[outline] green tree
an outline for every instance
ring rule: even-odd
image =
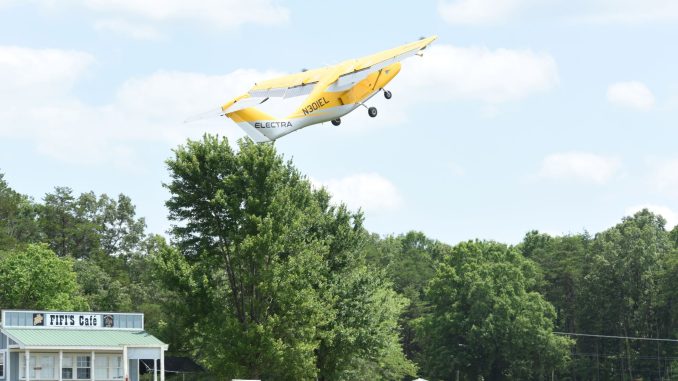
[[[98,217],[95,219],[100,223],[101,237],[101,246],[105,253],[114,256],[128,256],[143,249],[146,223],[144,218],[136,218],[136,208],[129,197],[121,193],[116,200],[110,198],[104,194],[98,199]]]
[[[475,380],[480,376],[492,380],[519,380],[542,379],[546,375],[565,366],[569,356],[570,339],[553,335],[554,309],[541,295],[534,291],[538,278],[534,263],[526,259],[516,250],[494,242],[475,241],[458,244],[439,266],[436,275],[430,283],[427,295],[432,311],[420,319],[419,338],[423,351],[423,373],[437,379],[455,379],[457,369],[465,379]]]
[[[376,235],[372,235],[367,254],[368,259],[374,266],[385,269],[387,276],[392,282],[396,292],[407,299],[407,305],[399,321],[404,352],[409,359],[417,360],[420,350],[416,340],[415,328],[413,323],[426,312],[425,292],[426,286],[435,274],[436,265],[451,248],[447,245],[427,238],[424,233],[411,231],[403,235],[397,236],[391,236],[381,239]]]
[[[661,316],[667,312],[662,312],[662,277],[674,251],[668,232],[664,229],[665,219],[644,209],[631,217],[624,218],[621,223],[596,235],[583,263],[583,273],[579,323],[580,330],[587,333],[632,337],[669,337],[673,329],[662,322]],[[595,363],[582,368],[581,372],[595,371],[598,377],[652,377],[658,373],[666,373],[657,364],[656,356],[663,357],[663,350],[656,343],[634,340],[582,339],[578,340],[578,349],[584,353],[596,353]],[[592,373],[582,373],[583,378],[593,378]],[[648,360],[649,355],[656,358]]]
[[[68,258],[59,258],[45,244],[29,244],[25,250],[16,250],[0,253],[0,304],[3,308],[18,309],[86,310],[88,305],[80,295],[72,260]]]
[[[403,304],[380,272],[367,269],[362,248],[367,235],[362,226],[362,217],[348,212],[345,207],[332,207],[327,192],[312,190],[310,184],[289,162],[285,163],[271,145],[260,145],[241,140],[238,153],[234,153],[227,141],[206,135],[202,141],[191,141],[175,150],[175,158],[167,161],[172,181],[167,186],[172,196],[167,203],[171,219],[178,223],[172,228],[179,250],[167,246],[157,257],[158,273],[186,307],[177,310],[191,337],[189,349],[210,369],[222,377],[242,377],[289,380],[316,379],[340,380],[350,378],[350,368],[360,366],[378,377],[396,374],[412,373],[413,366],[404,359],[398,345],[396,321]]]
[[[136,219],[135,208],[129,197],[121,194],[116,201],[104,194],[98,197],[92,192],[83,193],[76,198],[70,188],[64,187],[57,187],[54,192],[46,195],[43,203],[39,209],[39,224],[46,241],[55,252],[60,256],[70,255],[76,258],[90,258],[102,255],[109,256],[121,256],[129,255],[139,250],[144,238],[145,222],[143,218]]]
[[[0,173],[0,250],[12,249],[18,245],[35,242],[39,241],[39,231],[36,220],[36,208],[32,201],[27,197],[18,193],[9,187],[7,183],[4,179],[4,174]]]
[[[587,251],[591,243],[591,239],[587,233],[573,235],[554,237],[531,230],[525,237],[522,243],[517,247],[525,257],[534,261],[539,265],[539,270],[543,278],[538,287],[538,291],[556,308],[556,326],[558,330],[566,332],[577,332],[578,298],[581,291],[582,268],[584,264]]]
[[[93,311],[130,311],[132,308],[132,304],[128,290],[119,279],[114,279],[102,269],[93,260],[81,260],[75,262],[74,269],[77,275],[77,281],[88,304]]]

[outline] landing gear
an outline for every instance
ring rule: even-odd
[[[331,120],[332,125],[337,126],[339,126],[341,124],[341,120],[342,119],[339,118]]]
[[[392,93],[389,91],[388,90],[384,90],[384,97],[387,99],[391,99],[392,97]]]
[[[368,110],[368,115],[373,118],[377,116],[377,109],[374,107],[369,107]]]

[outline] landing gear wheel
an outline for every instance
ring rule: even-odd
[[[341,120],[342,119],[339,118],[331,120],[332,125],[337,126],[339,126],[341,124]]]
[[[368,110],[368,115],[373,118],[377,116],[377,109],[374,107],[369,107]]]
[[[384,97],[387,99],[391,99],[392,97],[392,93],[389,91],[388,90],[384,90]]]

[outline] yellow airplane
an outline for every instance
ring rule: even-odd
[[[341,117],[361,106],[367,107],[364,103],[381,90],[387,100],[393,95],[383,88],[399,73],[401,66],[400,61],[414,55],[422,56],[421,52],[438,37],[433,36],[358,59],[353,59],[334,65],[302,72],[264,81],[256,84],[246,93],[223,105],[217,113],[233,120],[256,142],[269,142],[308,126],[329,121],[337,127],[341,122]],[[255,107],[273,98],[286,98],[305,96],[306,97],[299,107],[286,118],[278,119],[263,112]],[[376,117],[377,109],[369,106],[368,111],[369,117]],[[201,119],[204,115],[190,119]]]

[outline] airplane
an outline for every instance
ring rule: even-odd
[[[415,55],[422,56],[422,51],[432,43],[438,36],[433,36],[358,59],[351,59],[338,64],[300,72],[256,83],[248,92],[233,99],[214,111],[191,118],[187,122],[211,116],[225,116],[237,123],[256,143],[271,142],[281,137],[308,126],[329,121],[335,126],[341,125],[341,117],[361,106],[367,108],[369,117],[377,117],[376,107],[366,107],[365,102],[382,90],[385,99],[391,99],[392,93],[384,88],[400,71],[402,60]],[[306,96],[300,106],[287,117],[279,119],[267,114],[256,107],[273,98],[291,98]]]

